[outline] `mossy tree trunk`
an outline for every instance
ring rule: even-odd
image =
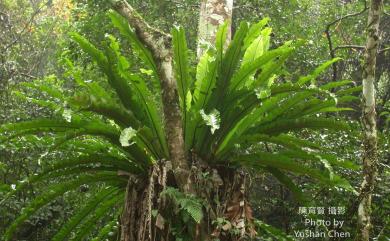
[[[358,209],[358,231],[357,240],[362,241],[368,241],[370,236],[371,222],[371,207],[372,195],[375,185],[375,180],[377,173],[377,138],[376,121],[375,98],[375,74],[376,58],[379,40],[379,31],[380,15],[382,4],[382,0],[371,0],[371,2],[368,16],[367,33],[367,39],[364,60],[363,73],[362,77],[363,81],[362,112],[363,142],[363,180],[360,195],[360,203]]]
[[[227,21],[231,23],[232,19],[233,7],[233,0],[201,0],[200,11],[200,15],[198,29],[198,42],[197,53],[198,59],[202,54],[205,46],[215,43],[215,39],[217,30],[220,25]],[[228,39],[232,38],[231,37],[231,31],[229,28],[228,35]]]

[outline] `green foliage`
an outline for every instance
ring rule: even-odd
[[[269,238],[270,236],[272,240],[274,239],[282,241],[293,241],[294,239],[290,235],[286,235],[283,231],[269,225],[259,220],[257,220],[256,219],[255,224],[259,230],[259,232],[265,233],[263,236],[264,238],[268,236]]]
[[[125,180],[117,180],[115,172],[103,172],[98,174],[92,175],[83,175],[76,179],[69,181],[53,185],[48,187],[47,192],[39,196],[30,203],[29,206],[24,209],[19,217],[10,225],[6,231],[4,236],[5,240],[10,240],[17,227],[21,224],[39,209],[50,202],[52,202],[54,199],[68,191],[78,187],[82,184],[94,183],[98,182],[102,182],[106,181],[120,184],[127,181]]]
[[[202,221],[204,216],[203,212],[204,206],[204,201],[194,196],[195,195],[186,194],[173,187],[168,187],[161,192],[160,196],[170,202],[167,206],[169,210],[173,210],[171,211],[162,213],[169,223],[171,227],[170,233],[178,240],[187,241],[194,240],[196,229],[195,227],[199,225]]]
[[[70,236],[71,232],[73,232],[74,228],[82,222],[89,214],[95,210],[97,206],[102,204],[100,203],[104,201],[104,200],[115,192],[118,192],[118,189],[114,188],[109,188],[105,190],[104,190],[97,194],[93,197],[90,200],[82,209],[80,209],[78,213],[71,217],[71,219],[66,223],[61,228],[52,239],[52,241],[57,241],[66,240],[66,238]]]
[[[271,28],[264,28],[267,19],[253,25],[243,22],[226,49],[227,24],[222,25],[218,31],[215,45],[206,50],[196,66],[192,66],[183,29],[175,28],[173,32],[174,73],[176,78],[181,111],[183,115],[186,151],[192,151],[210,165],[221,165],[242,167],[258,171],[267,171],[293,191],[299,200],[304,200],[301,189],[286,174],[304,175],[317,180],[329,187],[339,187],[353,191],[348,182],[335,174],[332,166],[353,167],[349,164],[330,154],[324,155],[320,145],[303,140],[299,133],[306,129],[348,131],[348,125],[339,119],[327,118],[325,113],[348,110],[337,105],[354,100],[348,96],[358,89],[347,87],[351,82],[345,81],[317,87],[315,80],[333,61],[323,64],[308,76],[293,80],[286,78],[284,64],[288,57],[293,56],[299,43],[289,42],[269,51]],[[2,125],[0,130],[3,134],[1,142],[13,141],[24,136],[39,136],[43,134],[54,138],[48,139],[50,151],[59,150],[73,158],[61,160],[31,179],[30,183],[41,181],[49,182],[54,178],[73,178],[47,187],[48,192],[38,196],[6,230],[6,240],[11,240],[16,229],[39,209],[67,191],[86,183],[102,183],[112,191],[102,191],[73,217],[55,236],[55,240],[62,240],[75,230],[74,240],[81,240],[93,230],[94,224],[123,197],[126,180],[116,174],[122,171],[141,176],[147,176],[150,167],[157,161],[169,158],[161,109],[161,98],[155,98],[160,89],[151,88],[148,83],[150,75],[153,83],[159,79],[154,62],[148,49],[142,45],[133,31],[118,14],[109,13],[113,23],[130,43],[146,69],[134,70],[122,52],[118,41],[111,35],[107,35],[102,44],[102,50],[80,35],[72,32],[71,37],[95,63],[105,78],[105,83],[84,81],[81,74],[70,60],[66,61],[69,73],[73,74],[76,84],[76,94],[63,93],[44,83],[25,84],[26,88],[40,91],[53,99],[35,102],[47,107],[59,109],[52,119],[38,119]],[[203,217],[203,203],[195,197],[186,195],[173,188],[167,188],[162,195],[168,196],[177,204],[179,212],[194,223],[200,223]],[[28,186],[21,184],[10,196]],[[102,206],[96,207],[98,199],[104,200]],[[335,88],[341,89],[334,94],[328,91]],[[191,73],[197,73],[193,82]],[[99,236],[105,236],[109,227]]]
[[[127,21],[114,11],[110,11],[109,13],[109,17],[110,17],[113,24],[116,28],[118,28],[122,35],[128,39],[131,44],[133,49],[149,69],[153,71],[153,73],[157,79],[157,68],[152,56],[150,52],[140,41],[136,35],[131,29]],[[159,82],[157,80],[155,86],[159,86]],[[154,91],[158,92],[159,88]]]
[[[177,83],[177,89],[179,96],[179,102],[182,110],[183,128],[184,132],[184,136],[187,136],[186,132],[190,127],[191,123],[189,117],[187,113],[190,107],[191,103],[191,94],[190,89],[192,86],[193,82],[189,72],[189,62],[188,49],[185,34],[183,28],[173,28],[172,33],[172,39],[174,59],[174,63],[175,76]]]
[[[199,223],[200,223],[203,217],[203,212],[202,210],[203,206],[202,201],[195,197],[188,195],[185,194],[181,192],[177,189],[172,187],[167,187],[160,195],[165,196],[171,199],[178,207],[179,212],[182,211],[186,214],[190,216],[194,222]]]
[[[298,83],[299,84],[301,85],[307,83],[309,80],[314,86],[317,77],[326,69],[334,63],[342,59],[340,58],[337,58],[330,60],[322,64],[313,71],[310,75],[299,78]]]
[[[112,235],[117,228],[118,230],[117,224],[117,220],[114,219],[114,220],[110,222],[105,226],[101,229],[97,236],[90,241],[98,241],[103,240],[108,237]]]
[[[176,75],[177,87],[179,95],[180,100],[182,104],[182,109],[186,110],[187,109],[185,105],[186,103],[185,98],[186,100],[187,93],[192,85],[192,81],[189,72],[188,54],[188,50],[184,32],[183,28],[174,28],[172,31],[174,59],[174,66]]]
[[[338,59],[327,62],[316,69],[309,76],[300,78],[295,82],[283,82],[279,80],[283,64],[287,57],[294,53],[295,48],[293,43],[287,43],[274,50],[268,50],[268,40],[271,30],[267,28],[261,31],[252,28],[245,24],[241,24],[240,28],[230,44],[222,58],[217,56],[221,51],[210,49],[201,57],[197,70],[197,77],[193,94],[193,103],[189,109],[192,120],[196,122],[188,132],[193,133],[193,147],[202,157],[212,162],[221,162],[226,163],[227,158],[236,164],[258,169],[270,168],[308,175],[328,185],[339,185],[349,190],[353,190],[347,182],[334,175],[329,163],[336,165],[347,163],[330,156],[318,158],[318,153],[313,146],[301,139],[294,137],[291,132],[297,132],[303,129],[321,129],[348,130],[348,125],[339,120],[324,118],[319,114],[334,111],[351,110],[336,107],[340,99],[345,103],[354,99],[343,99],[343,95],[352,90],[346,86],[351,83],[347,81],[334,83],[319,87],[315,86],[315,80],[325,68]],[[258,151],[254,148],[259,142],[272,143],[277,146],[298,151],[301,155],[288,156],[285,151],[272,153]],[[300,163],[299,159],[311,159],[320,163],[328,169],[328,174],[323,173],[310,166]],[[344,87],[343,92],[339,92],[335,95],[327,91],[337,87]],[[280,172],[273,171],[286,185],[288,180],[282,177]],[[208,115],[205,109],[214,108],[212,112],[219,115]],[[219,34],[223,35],[225,25],[219,29]],[[254,153],[249,155],[243,155],[245,150]],[[241,66],[238,65],[240,55],[243,59]],[[209,86],[200,84],[206,79]],[[254,37],[253,31],[257,31],[258,37]],[[257,25],[265,26],[264,20]],[[305,85],[310,80],[310,86]],[[289,187],[293,187],[289,181]]]
[[[114,206],[119,204],[119,205],[123,204],[125,193],[118,193],[120,194],[114,196],[109,199],[104,201],[94,210],[93,214],[86,219],[83,224],[79,226],[76,230],[76,234],[71,240],[75,241],[79,241],[84,240],[84,237],[88,235],[90,232],[94,230],[96,222],[105,217],[107,214]]]

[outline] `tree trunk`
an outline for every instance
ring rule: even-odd
[[[147,178],[142,178],[130,176],[126,190],[126,196],[124,209],[121,218],[120,241],[156,241],[169,240],[164,238],[169,230],[164,226],[164,221],[160,215],[156,216],[151,215],[153,210],[159,210],[160,213],[164,206],[164,201],[160,194],[165,189],[167,182],[167,178],[170,162],[160,162],[151,169]]]
[[[371,0],[370,10],[368,16],[366,51],[365,49],[363,72],[362,78],[363,80],[362,115],[363,137],[363,173],[364,179],[362,183],[360,195],[360,203],[358,209],[358,229],[357,240],[362,241],[368,241],[371,227],[371,205],[372,193],[374,189],[376,174],[377,176],[377,137],[376,122],[375,99],[375,88],[374,84],[375,80],[375,75],[376,57],[379,38],[379,33],[380,13],[382,4],[382,0]]]
[[[247,199],[247,188],[246,175],[243,171],[226,167],[211,167],[198,160],[198,166],[194,167],[201,173],[213,173],[209,183],[202,183],[199,179],[197,184],[201,187],[197,192],[199,196],[208,201],[209,208],[208,219],[203,221],[203,233],[206,226],[215,226],[210,230],[206,230],[206,235],[200,235],[200,241],[211,240],[219,240],[223,241],[240,240],[244,237],[254,236],[256,233],[252,225],[252,210]],[[197,57],[200,58],[208,46],[214,45],[218,28],[227,21],[229,24],[225,48],[231,42],[231,28],[234,0],[201,0],[198,33]],[[218,218],[223,218],[231,223],[219,226],[210,225]],[[238,232],[236,235],[231,235],[232,231]],[[203,187],[211,187],[209,189]]]
[[[201,241],[216,239],[223,241],[237,240],[248,234],[253,235],[255,231],[250,224],[252,220],[252,212],[246,198],[246,174],[241,171],[229,168],[213,167],[196,157],[195,152],[191,159],[186,156],[182,131],[182,120],[179,107],[179,103],[173,71],[172,61],[171,36],[149,26],[135,10],[125,1],[113,1],[113,8],[119,13],[126,18],[139,38],[151,51],[158,68],[158,74],[161,81],[163,107],[169,154],[169,161],[163,160],[151,168],[148,177],[130,177],[127,187],[125,205],[121,220],[121,241],[167,241],[175,239],[171,225],[181,221],[181,217],[173,211],[168,201],[160,195],[166,185],[177,186],[182,192],[199,197],[208,202],[203,220],[188,232],[192,240]],[[201,4],[199,35],[200,42],[214,43],[218,26],[226,21],[231,21],[232,15],[233,0],[203,0]],[[229,221],[229,225],[216,225],[212,223],[218,218],[224,218]],[[210,179],[202,177],[204,173],[212,174]],[[203,51],[198,44],[198,56]],[[151,210],[157,210],[158,214],[153,216]],[[240,233],[232,236],[232,230]],[[185,231],[190,227],[184,227]]]
[[[151,52],[158,68],[158,74],[161,82],[163,109],[165,120],[165,128],[167,137],[167,141],[169,153],[169,158],[173,165],[175,177],[178,185],[181,190],[187,193],[191,192],[191,180],[189,177],[190,169],[186,159],[182,126],[182,120],[180,111],[179,102],[176,86],[176,82],[174,78],[172,62],[171,36],[163,32],[148,25],[140,15],[125,1],[113,2],[113,8],[120,14],[127,19],[129,23],[134,29],[141,42],[146,45]]]
[[[202,55],[204,50],[204,45],[214,45],[215,41],[216,34],[218,27],[226,21],[231,23],[232,19],[233,0],[201,0],[200,10],[200,14],[198,30],[198,40],[197,55],[199,59]],[[228,39],[232,38],[231,37],[231,31],[229,27],[228,35]]]

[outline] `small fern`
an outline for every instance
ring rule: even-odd
[[[161,195],[169,197],[178,207],[180,211],[183,211],[187,213],[196,223],[200,223],[203,218],[203,207],[202,200],[199,199],[193,196],[185,194],[181,192],[177,189],[172,187],[167,187],[162,193],[161,191]]]

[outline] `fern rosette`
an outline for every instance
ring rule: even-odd
[[[300,201],[304,200],[301,188],[295,184],[290,174],[307,176],[330,187],[340,187],[350,191],[354,191],[347,181],[336,174],[333,167],[356,168],[353,164],[330,154],[320,145],[304,139],[303,132],[311,129],[347,131],[349,125],[340,119],[334,118],[329,113],[352,110],[343,106],[357,98],[351,94],[360,88],[350,87],[352,81],[339,81],[317,86],[316,80],[325,69],[337,59],[324,63],[308,75],[294,80],[287,75],[284,66],[288,58],[296,52],[299,43],[289,42],[274,49],[270,49],[271,28],[265,27],[268,19],[255,24],[241,23],[230,43],[226,43],[228,24],[222,25],[217,32],[215,45],[208,48],[200,58],[196,67],[192,65],[183,28],[172,29],[173,65],[182,116],[185,147],[188,156],[195,156],[213,169],[222,166],[233,169],[250,169],[270,173],[293,192]],[[67,73],[77,83],[76,94],[70,95],[40,81],[24,84],[27,92],[19,96],[53,111],[55,118],[33,120],[1,125],[1,142],[11,142],[24,137],[29,139],[46,133],[49,151],[61,151],[66,158],[55,160],[44,168],[41,173],[19,184],[7,196],[11,195],[37,182],[48,183],[46,190],[32,201],[10,225],[5,234],[5,240],[11,240],[18,227],[41,208],[70,190],[76,189],[83,184],[103,186],[75,215],[68,220],[53,238],[53,240],[84,240],[98,220],[105,219],[105,213],[115,209],[116,213],[121,212],[129,179],[149,180],[157,165],[170,159],[161,107],[161,90],[157,67],[148,48],[144,46],[125,20],[113,11],[108,14],[124,39],[130,43],[135,55],[144,67],[136,69],[122,53],[117,39],[108,34],[101,50],[80,35],[72,32],[71,37],[94,62],[107,82],[85,81],[82,73],[70,60],[66,61],[68,68]],[[169,187],[164,193],[179,200],[178,206],[187,211],[196,223],[200,223],[204,217],[194,210],[202,210],[203,206]],[[103,240],[116,224],[114,217],[101,231],[94,240]],[[28,96],[29,89],[43,93],[48,98],[36,99]],[[56,184],[51,184],[50,180],[62,180]],[[43,140],[37,137],[36,142]]]

